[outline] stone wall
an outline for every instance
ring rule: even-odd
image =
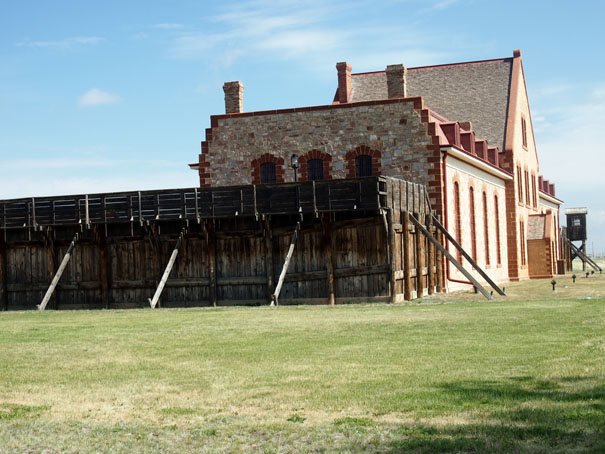
[[[440,203],[440,197],[437,193],[441,185],[438,147],[434,146],[434,128],[428,124],[428,116],[423,110],[422,98],[402,99],[340,105],[327,105],[318,107],[212,116],[212,127],[206,131],[206,141],[202,143],[202,152],[200,156],[200,182],[202,186],[215,186],[258,183],[257,170],[259,158],[263,156],[264,162],[274,162],[278,167],[277,172],[286,182],[294,180],[294,173],[290,165],[290,158],[293,153],[298,154],[303,167],[309,159],[324,159],[324,178],[351,178],[351,161],[360,153],[369,154],[373,161],[373,174],[399,177],[435,188],[435,202]],[[299,180],[307,179],[307,171],[299,169]]]

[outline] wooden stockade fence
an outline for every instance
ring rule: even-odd
[[[442,244],[444,235],[433,225],[430,206],[424,186],[393,178],[373,177],[358,179],[162,191],[148,191],[0,201],[0,309],[33,309],[43,300],[70,246],[70,259],[47,301],[47,307],[55,309],[145,307],[152,297],[159,307],[245,304],[269,304],[282,273],[279,304],[408,300],[445,289],[443,255],[409,217],[416,219]],[[289,266],[283,267],[289,251]],[[293,233],[299,224],[293,246]],[[79,241],[70,243],[76,233]]]

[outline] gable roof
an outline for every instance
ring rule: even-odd
[[[423,96],[428,107],[448,118],[460,121],[470,121],[478,135],[487,139],[490,144],[504,150],[512,73],[513,58],[500,59],[412,68],[407,69],[407,96]],[[385,70],[379,72],[352,74],[350,102],[355,102],[388,99]]]

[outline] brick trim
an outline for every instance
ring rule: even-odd
[[[323,164],[323,174],[324,180],[332,179],[332,156],[328,153],[322,152],[316,149],[314,149],[299,157],[300,175],[300,181],[308,181],[308,161],[315,159],[321,160]]]
[[[365,145],[361,145],[355,149],[346,153],[345,157],[346,163],[347,174],[347,178],[356,178],[356,157],[363,155],[369,155],[372,159],[372,176],[378,176],[381,174],[380,163],[381,155],[380,151],[371,148]]]
[[[275,164],[276,178],[276,183],[284,183],[284,159],[276,156],[269,153],[266,153],[251,161],[251,165],[252,179],[252,184],[261,184],[261,172],[260,168],[262,164],[269,163]]]

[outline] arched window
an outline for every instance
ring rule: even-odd
[[[459,186],[458,182],[454,182],[454,202],[455,240],[462,246],[461,224],[460,205],[460,197]],[[457,254],[457,260],[461,263],[461,254],[458,248],[456,248]]]
[[[487,196],[485,190],[482,195],[483,209],[484,231],[485,256],[486,265],[490,265],[489,237],[488,219],[488,215]]]
[[[364,154],[365,155],[360,155],[355,158],[356,172],[356,177],[363,177],[372,176],[372,157]]]
[[[501,256],[501,246],[500,231],[499,208],[498,197],[494,195],[494,208],[496,232],[497,257],[497,264],[500,265],[502,261]]]
[[[310,159],[307,163],[308,180],[313,181],[324,180],[323,165],[323,159]]]
[[[471,255],[474,261],[478,260],[477,259],[476,233],[475,218],[475,209],[474,194],[474,190],[472,186],[469,189],[469,200],[470,222],[470,226],[471,248]]]
[[[261,177],[261,184],[265,184],[276,183],[276,168],[275,163],[267,162],[260,165]]]

